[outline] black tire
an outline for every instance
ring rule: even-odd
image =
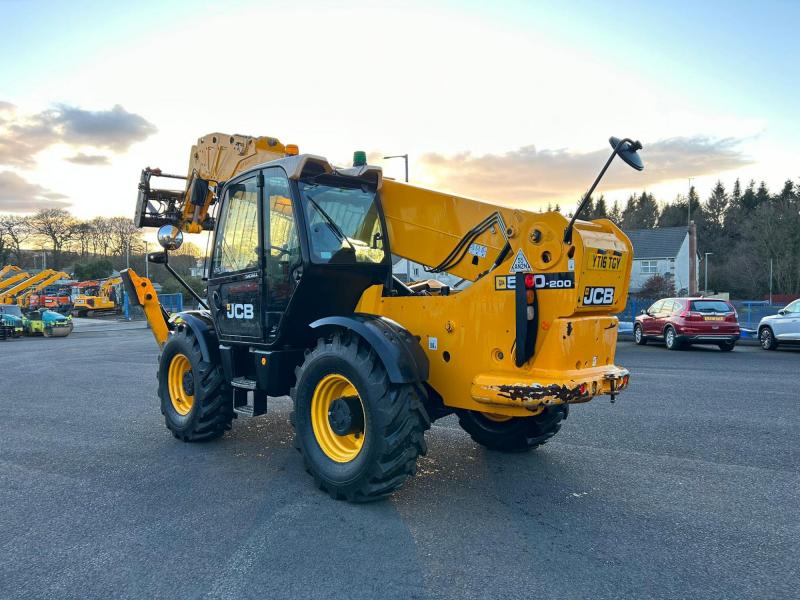
[[[296,370],[296,385],[289,391],[294,405],[291,421],[295,431],[295,446],[302,456],[306,469],[314,478],[316,485],[334,498],[357,502],[371,501],[387,495],[402,485],[410,475],[415,474],[417,458],[427,452],[424,433],[431,425],[423,404],[424,389],[419,384],[391,384],[380,358],[359,336],[343,332],[317,341],[316,347],[307,353],[303,363]],[[345,462],[334,461],[322,448],[315,434],[311,411],[314,394],[323,378],[331,376],[345,377],[356,390],[363,412],[363,441],[355,456]]]
[[[637,323],[634,327],[634,340],[637,345],[646,345],[648,340],[646,336],[643,333],[643,329],[641,325]]]
[[[208,362],[203,359],[199,344],[190,328],[185,327],[172,335],[165,345],[160,358],[158,376],[158,391],[161,402],[161,411],[165,418],[165,424],[175,437],[185,442],[195,442],[208,441],[222,436],[226,430],[230,430],[233,417],[232,394],[225,384],[221,365]],[[179,354],[187,357],[191,368],[193,399],[191,408],[187,414],[180,414],[172,403],[168,381],[169,365]]]
[[[679,350],[683,347],[681,343],[677,338],[677,334],[672,327],[667,327],[664,332],[664,338],[667,349],[672,350]]]
[[[761,328],[759,332],[759,339],[762,349],[771,351],[777,349],[778,343],[771,328],[767,326]]]
[[[723,342],[719,344],[718,345],[721,351],[725,352],[729,352],[733,350],[735,347],[735,342],[730,341],[728,342]]]
[[[477,443],[489,449],[505,452],[522,452],[531,450],[543,444],[552,437],[560,430],[562,421],[567,418],[570,406],[562,404],[546,407],[543,413],[530,417],[514,417],[508,420],[499,421],[488,418],[482,413],[468,410],[458,410],[459,424],[472,438]]]

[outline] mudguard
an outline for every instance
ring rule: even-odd
[[[330,327],[338,327],[351,330],[367,342],[378,355],[382,362],[392,383],[408,383],[425,382],[429,375],[429,361],[417,338],[399,324],[385,317],[363,313],[355,313],[347,316],[333,316],[320,319],[311,323],[308,327],[315,329]]]
[[[190,328],[197,339],[199,344],[203,359],[204,360],[213,364],[220,364],[220,359],[219,344],[215,328],[209,312],[201,310],[193,310],[176,313],[171,317],[170,322],[178,329],[182,326]]]

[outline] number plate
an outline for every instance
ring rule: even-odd
[[[724,320],[724,317],[718,316],[705,316],[704,319],[706,321],[720,321]]]
[[[622,256],[615,254],[611,251],[595,251],[587,255],[587,267],[592,270],[607,271],[621,271],[623,262]]]

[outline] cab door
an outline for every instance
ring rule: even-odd
[[[267,343],[271,343],[278,337],[284,316],[302,274],[302,258],[296,218],[296,206],[292,199],[290,183],[282,168],[268,168],[263,171],[263,186],[265,222],[264,226],[265,268],[264,286],[265,292],[265,334]]]
[[[252,174],[225,185],[222,196],[219,220],[215,236],[208,285],[209,304],[221,341],[261,342],[264,336],[263,317],[261,257],[262,210],[261,189],[258,174]]]

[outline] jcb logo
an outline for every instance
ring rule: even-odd
[[[233,303],[226,306],[227,310],[226,315],[228,319],[252,319],[254,316],[254,309],[253,304],[247,304]]]
[[[582,303],[584,306],[603,305],[611,305],[614,301],[614,287],[586,287],[584,293]]]

